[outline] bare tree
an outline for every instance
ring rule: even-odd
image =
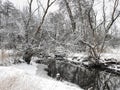
[[[41,21],[35,33],[35,37],[40,30],[41,32],[41,28],[45,20],[45,18],[48,12],[49,8],[53,5],[56,0],[55,0],[51,2],[50,1],[52,0],[48,0],[47,3],[47,8],[46,8]]]
[[[26,24],[26,30],[28,28],[32,15],[32,6],[33,0],[30,0],[30,3],[28,0],[29,10],[29,16],[28,20]]]
[[[115,0],[114,3],[114,5],[110,21],[108,23],[106,19],[107,18],[105,10],[105,1],[103,0],[103,21],[99,23],[97,27],[96,22],[97,21],[91,21],[91,14],[93,9],[94,1],[95,0],[92,0],[92,3],[90,8],[88,12],[88,18],[91,31],[92,29],[93,35],[93,44],[86,42],[82,40],[81,41],[85,44],[90,47],[91,51],[90,52],[95,59],[99,59],[100,58],[100,54],[101,54],[103,50],[105,45],[105,41],[108,33],[109,33],[109,31],[113,24],[118,18],[120,15],[120,10],[117,14],[117,9],[119,1],[120,0]],[[100,48],[98,44],[96,38],[97,33],[96,32],[99,27],[99,26],[103,26],[103,31],[105,31],[104,34],[103,40],[102,41],[100,45],[102,46]],[[98,50],[97,52],[96,47],[99,47],[100,49],[100,51],[98,54]],[[94,16],[95,18],[97,17],[95,16]]]
[[[67,12],[68,12],[71,23],[72,28],[73,32],[74,32],[76,28],[76,24],[71,10],[69,4],[67,0],[64,0],[67,10]]]
[[[116,15],[118,4],[119,6],[119,0],[115,0],[114,3],[113,9],[112,13],[111,18],[108,24],[107,25],[106,20],[107,16],[106,18],[105,7],[105,0],[103,0],[103,16],[104,26],[105,34],[102,42],[101,49],[100,53],[103,51],[105,43],[106,38],[109,31],[112,26],[116,20],[117,20],[120,15],[120,10]]]
[[[41,31],[42,26],[45,20],[45,18],[48,12],[48,10],[51,6],[52,5],[53,5],[56,0],[55,0],[51,2],[51,0],[48,0],[47,3],[47,8],[46,8],[44,13],[42,17],[42,20],[39,25],[37,29],[34,34],[32,41],[30,43],[32,44],[34,41],[36,37],[37,34],[38,36],[39,31]],[[30,47],[25,50],[25,55],[24,53],[23,59],[29,64],[31,60],[31,58],[33,55],[34,53],[35,55],[35,52],[33,48],[34,47]],[[29,18],[27,23],[27,27],[30,23],[30,21],[32,17],[32,6],[33,0],[30,0],[29,5]],[[39,9],[40,6],[38,6],[38,8],[34,10],[34,12],[38,9]],[[42,32],[39,34],[41,34],[40,37],[41,39]],[[27,38],[27,40],[28,40],[28,39]]]
[[[28,3],[29,7],[28,5],[29,10],[29,14],[28,19],[25,26],[26,32],[26,36],[25,34],[26,38],[26,43],[28,43],[28,29],[32,16],[32,6],[33,0],[30,0],[30,3],[28,0]]]
[[[33,19],[34,13],[41,7],[39,6],[35,9],[33,11],[32,6],[34,0],[28,0],[28,7],[24,8],[27,10],[25,11],[29,13],[28,14],[26,18],[25,15],[22,15],[25,26],[25,34],[26,38],[25,36],[26,40],[26,43],[28,43],[29,39],[28,33],[30,28],[30,25]]]

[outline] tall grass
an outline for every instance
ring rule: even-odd
[[[22,56],[21,53],[16,52],[18,51],[12,50],[1,49],[0,52],[0,65],[8,65],[14,63],[12,62],[16,62],[14,61],[20,59],[20,56]]]

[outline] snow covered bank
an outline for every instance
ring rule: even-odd
[[[16,68],[15,66],[9,67],[5,67],[1,66],[0,69],[0,90],[83,90],[78,87],[79,86],[73,85],[74,86],[68,85],[66,84],[55,80],[49,79],[42,77],[40,77],[31,73],[27,73],[32,71],[33,70],[26,72],[26,69],[25,71],[19,66]],[[32,67],[33,66],[29,66],[27,67],[31,67],[30,69],[32,68]],[[22,66],[24,66],[23,64]]]

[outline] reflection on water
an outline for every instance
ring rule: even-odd
[[[120,76],[118,76],[114,74],[108,73],[104,71],[96,71],[96,76],[95,81],[91,90],[120,90]]]

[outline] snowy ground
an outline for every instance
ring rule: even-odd
[[[61,82],[62,81],[57,81],[54,79],[48,76],[46,71],[44,71],[44,67],[45,69],[46,67],[47,66],[42,64],[38,65],[34,63],[31,64],[33,65],[28,65],[24,63],[24,64],[15,65],[9,66],[0,66],[0,90],[83,90],[81,89],[76,85],[63,81]],[[120,60],[120,49],[113,49],[110,53],[106,52],[108,53],[104,53],[100,56],[104,59],[105,58],[114,58],[118,60]],[[2,52],[0,49],[0,62],[2,63],[8,61],[6,62],[10,62],[7,60],[10,60],[11,57],[10,57],[13,52],[11,51]],[[74,53],[69,55],[71,57],[67,58],[71,61],[73,61],[72,58],[75,57],[79,57],[76,59],[78,63],[78,59],[80,59],[80,62],[85,56],[86,58],[86,53]],[[35,57],[34,59],[36,59]]]
[[[38,66],[34,64],[35,65],[20,64],[19,65],[7,66],[8,67],[2,66],[0,66],[0,90],[83,90],[78,87],[78,86],[67,82],[67,83],[63,81],[64,82],[58,81],[56,81],[56,80],[49,77],[43,69],[47,66],[43,65],[40,65]]]

